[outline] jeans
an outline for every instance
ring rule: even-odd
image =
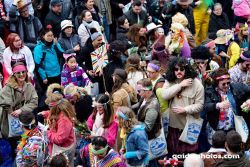
[[[104,30],[105,35],[108,42],[110,42],[110,30],[106,15],[104,15],[102,19],[102,22]]]

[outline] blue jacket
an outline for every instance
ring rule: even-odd
[[[148,160],[148,154],[149,150],[148,145],[148,139],[147,134],[145,130],[145,126],[143,125],[136,125],[130,132],[127,136],[126,141],[126,152],[125,156],[129,165],[135,166],[139,165],[146,164]]]
[[[40,66],[38,66],[38,72],[42,80],[44,80],[48,77],[55,77],[60,75],[60,66],[56,51],[54,47],[55,47],[54,43],[51,47],[47,47],[42,41],[38,41],[38,42],[35,48],[34,49],[34,60],[36,65],[40,64]],[[57,45],[59,51],[63,52],[64,51],[61,47],[59,43]],[[45,56],[45,57],[42,63],[41,62],[43,56]]]

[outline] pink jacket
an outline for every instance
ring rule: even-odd
[[[109,127],[104,130],[106,131],[107,129],[107,133],[105,133],[106,135],[104,136],[102,136],[106,138],[108,143],[110,147],[113,147],[116,141],[117,134],[118,130],[118,126],[117,122],[113,121],[109,126]],[[92,130],[94,122],[96,121],[92,119],[93,113],[89,116],[89,117],[86,123],[87,123],[88,128],[91,130]]]
[[[250,5],[249,0],[233,0],[233,4],[232,7],[234,11],[234,13],[237,17],[238,16],[246,18],[249,18],[250,16]]]
[[[47,136],[49,140],[49,153],[51,154],[52,152],[53,144],[55,144],[61,147],[68,147],[74,143],[76,139],[75,138],[73,126],[74,128],[74,126],[70,119],[61,112],[58,119],[56,124],[56,128],[55,129],[51,129],[47,130]]]

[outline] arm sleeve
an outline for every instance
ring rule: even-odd
[[[39,65],[41,62],[43,56],[47,56],[42,54],[44,54],[42,50],[41,48],[40,50],[40,46],[36,46],[34,49],[34,60],[35,64]],[[46,73],[44,69],[39,67],[38,70],[38,72],[40,76],[42,79],[43,80],[45,80],[47,78]],[[45,62],[45,59],[44,60]]]
[[[116,141],[117,134],[118,128],[118,124],[114,121],[113,121],[108,128],[108,133],[106,138],[108,143],[110,147],[113,147]]]
[[[38,105],[38,96],[34,87],[29,83],[28,82],[29,86],[26,88],[29,89],[25,91],[31,91],[32,93],[31,92],[31,97],[28,101],[28,102],[24,104],[24,106],[20,108],[22,111],[27,111],[32,112]]]
[[[6,69],[9,75],[13,74],[12,73],[11,62],[11,54],[10,56],[11,53],[9,47],[5,49],[3,55],[3,62]]]
[[[94,122],[93,117],[93,113],[92,113],[87,120],[86,123],[89,129],[92,130]]]
[[[234,42],[231,47],[231,50],[232,54],[229,61],[229,68],[232,68],[237,62],[240,56],[240,48],[238,44]]]
[[[71,74],[66,73],[68,72],[63,70],[61,73],[61,85],[65,87],[69,84],[68,78],[71,77],[69,75]]]
[[[158,112],[153,108],[149,108],[146,114],[144,124],[145,124],[145,128],[147,132],[151,131],[154,125],[158,115]]]
[[[31,74],[33,74],[35,67],[35,65],[33,57],[31,50],[27,47],[25,45],[25,53],[26,53],[25,57],[27,64],[28,72]]]
[[[166,100],[169,100],[174,97],[177,93],[181,91],[181,87],[180,84],[177,84],[173,85],[169,87],[166,87],[168,88],[162,90],[162,98]]]

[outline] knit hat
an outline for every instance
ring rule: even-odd
[[[188,20],[185,15],[182,14],[178,12],[178,13],[173,16],[172,19],[172,23],[179,23],[183,25],[185,28],[188,24]]]
[[[69,54],[63,54],[64,59],[66,60],[70,57],[72,57],[70,56],[76,57],[76,53],[71,53]]]
[[[18,73],[16,72],[20,72],[27,71],[27,70],[26,66],[22,63],[17,63],[19,64],[14,65],[12,69],[13,74]]]
[[[99,36],[103,36],[102,35],[100,32],[96,32],[92,34],[91,35],[91,40],[93,41],[99,37]]]
[[[217,31],[216,36],[218,37],[213,41],[217,44],[224,44],[228,43],[228,42],[232,37],[233,39],[233,32],[231,30],[227,29],[221,29]]]
[[[61,30],[63,30],[68,27],[73,27],[72,21],[70,20],[63,20],[61,23]]]
[[[51,6],[54,6],[62,3],[62,1],[60,0],[51,0],[51,3],[50,1]]]
[[[188,5],[192,3],[194,1],[192,0],[177,0],[177,3],[181,5]]]

